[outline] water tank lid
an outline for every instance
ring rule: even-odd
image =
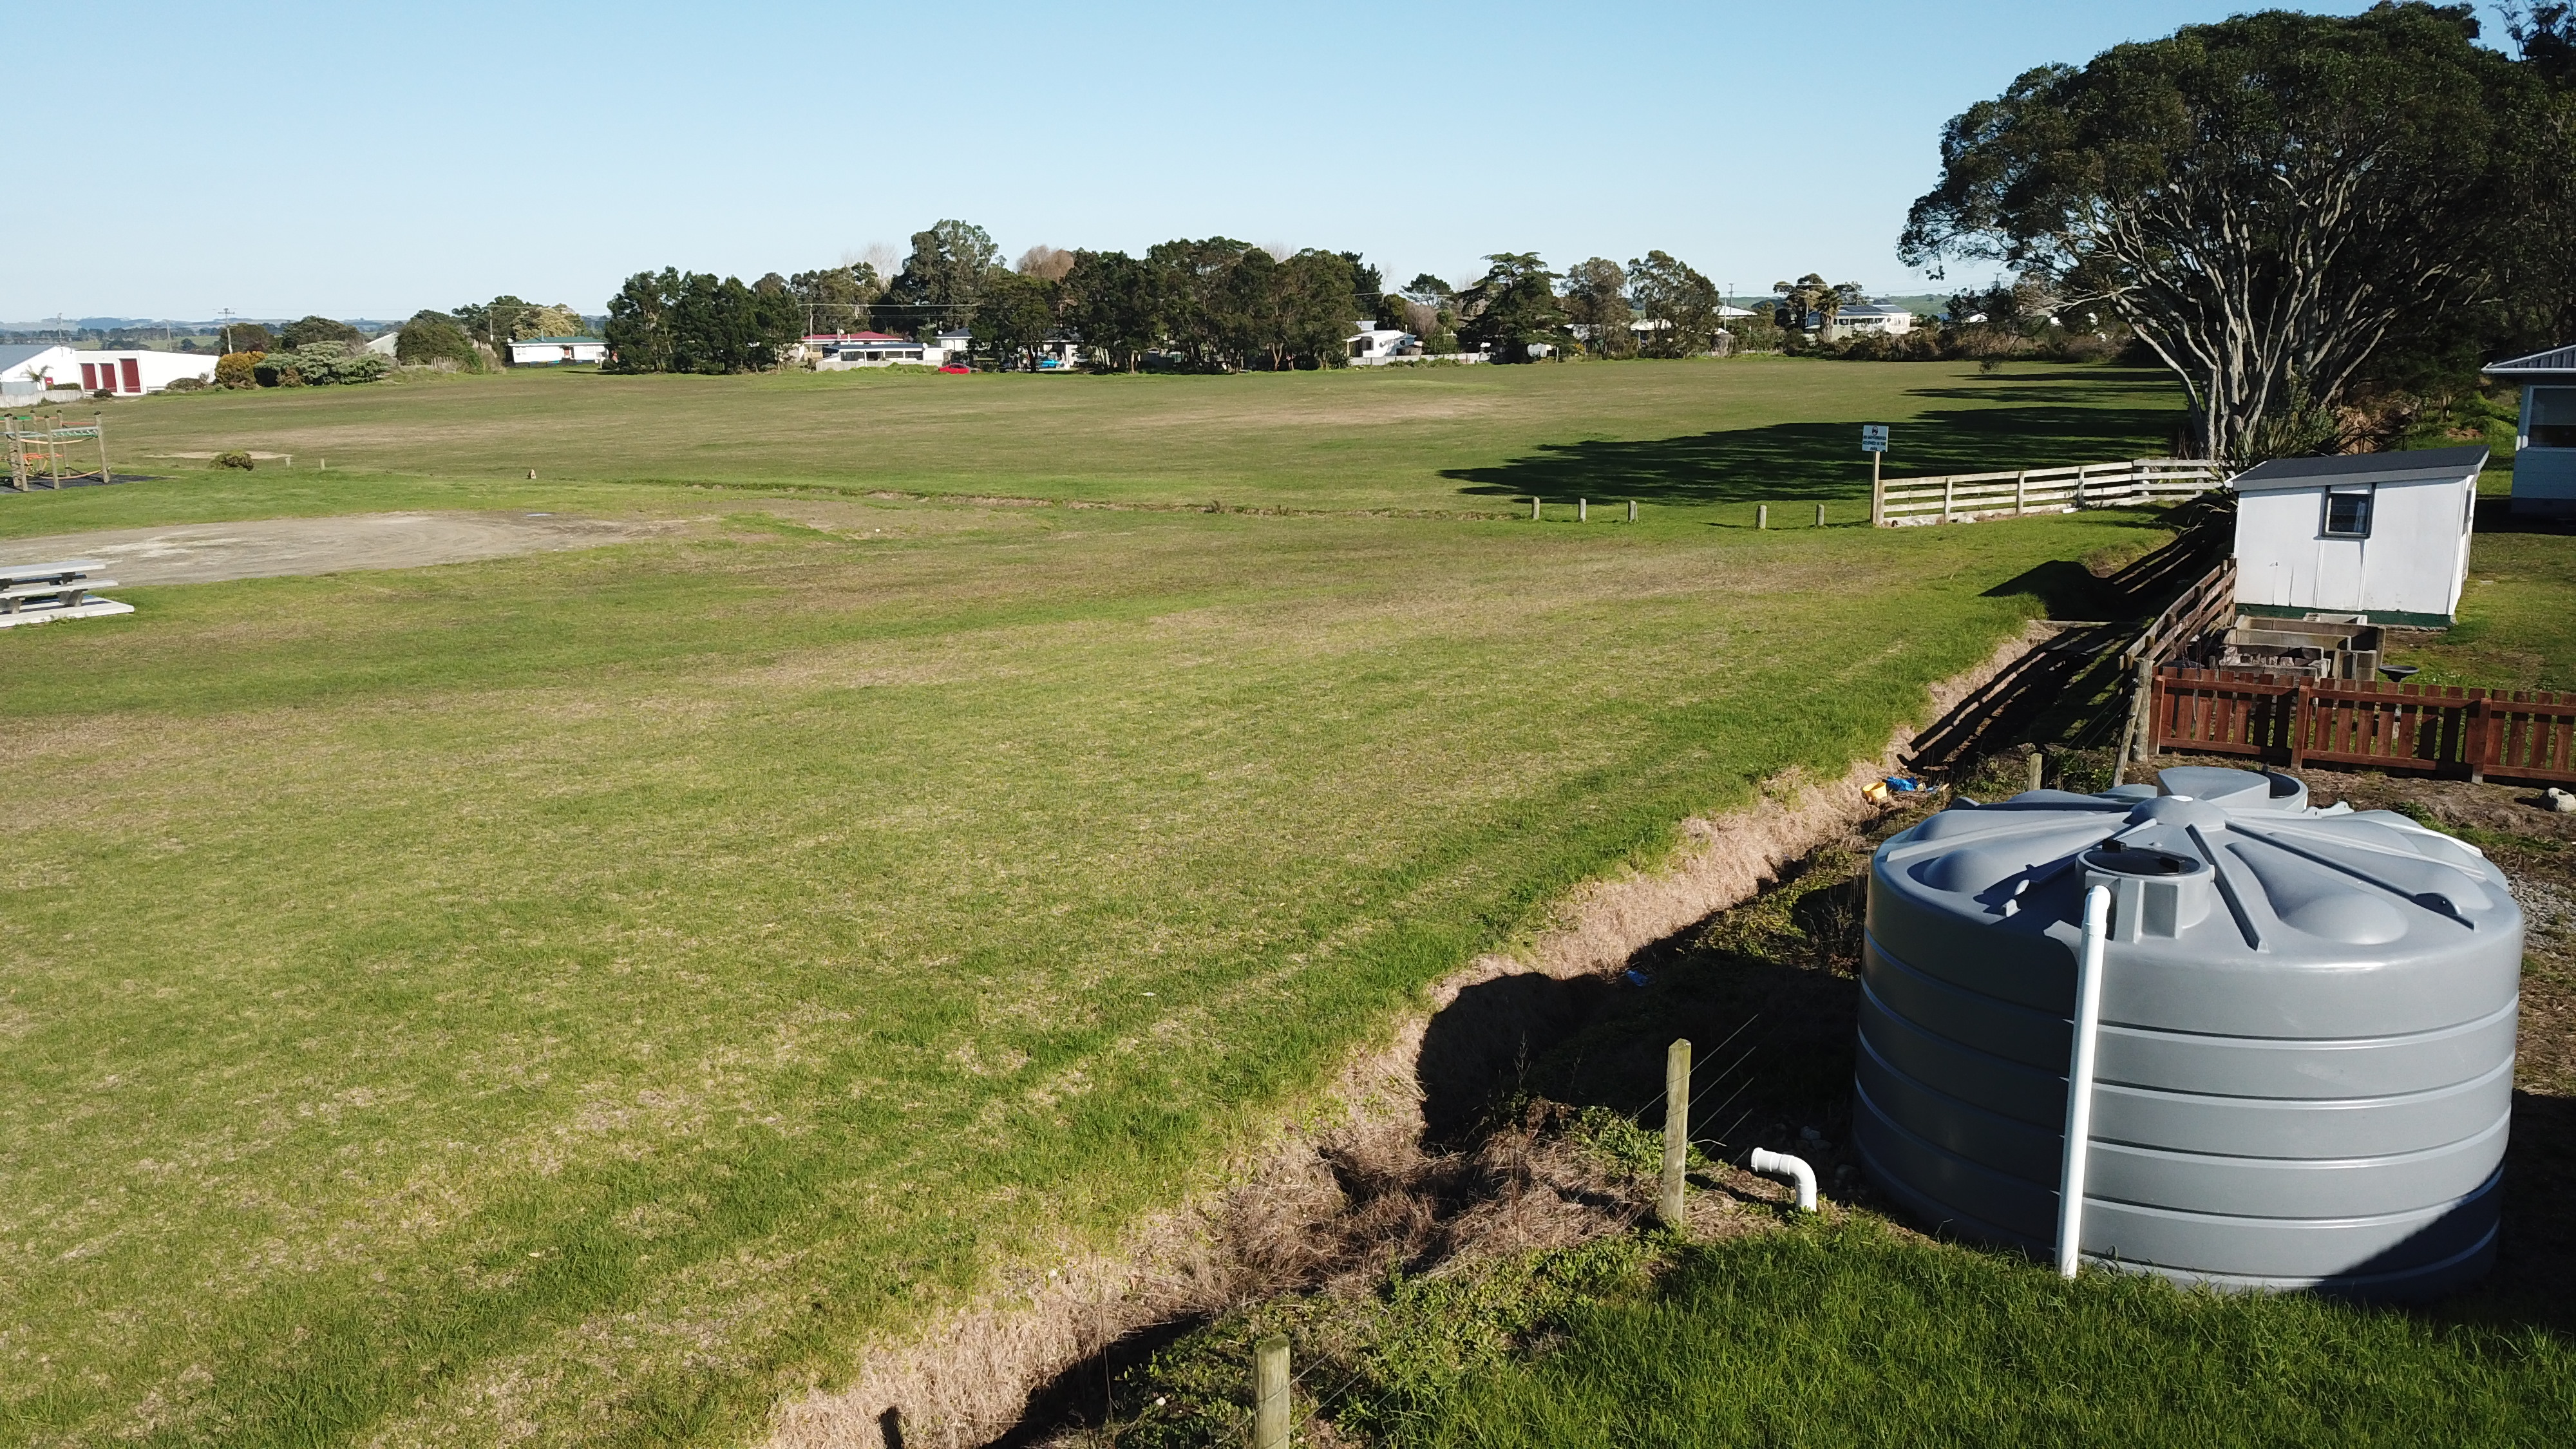
[[[2178,767],[2161,775],[2169,794],[2142,785],[2086,797],[2052,791],[2032,792],[1976,810],[1942,812],[1891,839],[1881,849],[1882,881],[1926,906],[2016,930],[2074,928],[2084,880],[2162,880],[2183,892],[2165,923],[2185,954],[2252,952],[2280,959],[2348,960],[2353,945],[2445,950],[2521,929],[2521,913],[2499,872],[2475,850],[2399,815],[2315,809],[2290,777],[2206,767]]]

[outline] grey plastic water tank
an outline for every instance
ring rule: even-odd
[[[2178,767],[2149,785],[2094,796],[2040,790],[1995,805],[1952,807],[1887,841],[1870,873],[1853,1137],[1873,1180],[1929,1225],[2050,1255],[2054,1239],[2083,894],[2095,882],[2113,889],[2081,1245],[2085,1257],[2228,1287],[2315,1288],[2370,1297],[2429,1296],[2469,1283],[2491,1265],[2510,1105],[2523,920],[2501,874],[2472,848],[2393,813],[2313,809],[2295,778],[2236,770]]]

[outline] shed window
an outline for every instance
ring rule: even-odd
[[[2366,538],[2370,535],[2373,497],[2370,487],[2349,489],[2337,489],[2327,494],[2324,533],[2330,537]]]
[[[2525,420],[2527,446],[2538,448],[2576,448],[2576,388],[2534,388],[2531,394],[2530,416]]]

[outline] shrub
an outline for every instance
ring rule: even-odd
[[[333,342],[360,347],[367,339],[363,332],[345,323],[316,315],[309,315],[285,327],[279,337],[280,346],[287,350],[299,350],[314,343]]]
[[[248,451],[232,450],[216,454],[211,466],[224,469],[253,470],[256,464]]]
[[[257,369],[267,354],[261,351],[227,353],[219,359],[215,373],[215,385],[222,388],[245,389],[260,385],[256,376]]]
[[[257,324],[236,322],[228,328],[229,347],[233,352],[258,353],[275,350],[278,345],[277,339],[266,327]]]
[[[387,372],[388,360],[381,355],[335,341],[325,341],[266,355],[254,368],[260,386],[297,386],[365,383],[378,380]]]
[[[479,370],[480,362],[473,342],[459,325],[445,318],[417,317],[404,326],[397,335],[395,358],[406,366],[448,364],[468,370]]]
[[[173,380],[164,386],[163,392],[191,392],[205,389],[210,386],[205,379],[196,377],[182,377]]]

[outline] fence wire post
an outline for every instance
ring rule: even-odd
[[[1688,1039],[1676,1039],[1669,1045],[1667,1060],[1662,1175],[1657,1201],[1657,1216],[1664,1226],[1677,1230],[1686,1229],[1685,1203],[1692,1046]]]
[[[1757,530],[1767,530],[1767,519],[1768,513],[1767,504],[1757,505],[1757,513],[1756,526]]]
[[[2026,767],[2027,791],[2037,791],[2043,788],[2045,761],[2044,753],[2035,745],[2028,758]]]
[[[1254,1380],[1255,1411],[1252,1449],[1288,1449],[1290,1440],[1291,1402],[1290,1347],[1287,1337],[1275,1334],[1258,1342],[1255,1347]]]

